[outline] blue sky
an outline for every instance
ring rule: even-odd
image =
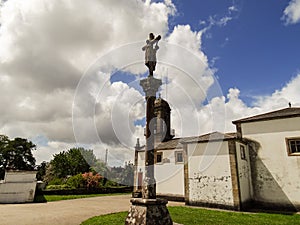
[[[177,7],[178,13],[171,21],[171,27],[178,24],[190,24],[193,30],[200,30],[209,24],[209,17],[218,20],[227,16],[233,18],[224,25],[214,25],[203,35],[202,46],[202,50],[208,57],[211,63],[218,70],[216,75],[225,94],[230,87],[238,87],[241,92],[240,97],[250,105],[254,96],[263,95],[270,95],[276,90],[281,88],[294,76],[299,72],[300,58],[300,24],[295,24],[287,25],[282,18],[284,9],[288,6],[289,1],[224,1],[214,0],[188,1],[175,0],[174,3]],[[228,8],[233,6],[237,9],[230,14],[228,12]],[[205,20],[206,24],[200,23]]]

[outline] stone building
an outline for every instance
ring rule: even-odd
[[[251,207],[263,207],[268,209],[291,210],[300,210],[300,108],[288,108],[259,115],[234,121],[237,131],[233,133],[226,133],[214,132],[193,137],[174,138],[170,120],[171,110],[167,102],[159,97],[155,102],[156,121],[155,125],[155,177],[157,184],[157,195],[165,197],[171,200],[183,200],[189,205],[194,205],[242,210]],[[144,146],[140,146],[138,141],[135,150],[135,191],[140,191],[144,172]]]
[[[36,178],[36,171],[6,171],[4,180],[0,181],[0,203],[24,203],[33,202],[37,183]]]

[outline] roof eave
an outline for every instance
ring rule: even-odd
[[[296,117],[300,117],[300,115],[286,115],[284,116],[276,116],[268,118],[260,118],[254,119],[256,118],[250,119],[251,118],[247,119],[247,118],[234,121],[231,122],[236,125],[236,124],[247,123],[253,122],[266,121],[280,119],[292,118]]]

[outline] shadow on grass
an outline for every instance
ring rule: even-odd
[[[35,194],[34,203],[46,203],[47,201],[44,195],[42,194],[37,194],[36,196]]]

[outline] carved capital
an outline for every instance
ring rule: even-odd
[[[155,96],[156,96],[156,93],[161,85],[162,85],[162,83],[161,79],[157,79],[151,76],[147,77],[147,78],[140,81],[140,85],[142,86],[144,93],[145,91],[146,97]]]

